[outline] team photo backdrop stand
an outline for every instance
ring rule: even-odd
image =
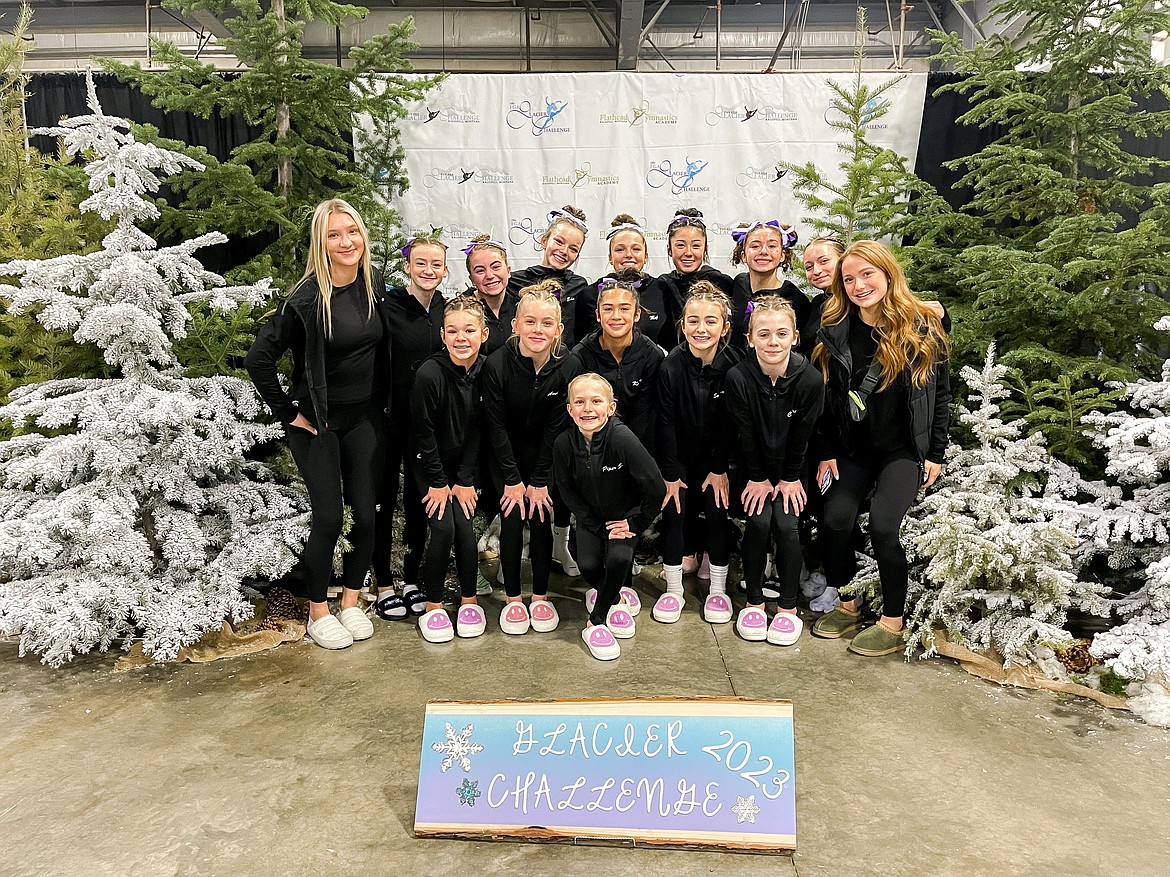
[[[467,287],[461,248],[482,231],[507,245],[514,270],[540,262],[539,242],[549,209],[572,203],[587,211],[590,233],[575,271],[592,280],[607,273],[605,235],[614,214],[633,214],[647,230],[652,275],[668,272],[665,227],[680,207],[700,208],[708,224],[712,265],[730,274],[731,230],[742,221],[775,219],[796,224],[802,241],[811,235],[800,219],[805,215],[778,163],[813,161],[831,179],[842,157],[835,147],[844,135],[829,124],[835,114],[827,79],[850,85],[854,73],[704,74],[589,73],[569,74],[452,74],[430,93],[425,101],[411,108],[401,127],[410,187],[397,204],[409,234],[440,226],[450,247],[448,293]],[[927,74],[908,74],[886,94],[890,110],[866,133],[872,142],[906,156],[912,168],[918,149]],[[881,71],[862,75],[874,87],[895,77]]]
[[[416,836],[574,842],[603,842],[785,854],[796,848],[794,739],[791,702],[729,698],[640,698],[535,701],[431,702],[426,707],[414,830]]]

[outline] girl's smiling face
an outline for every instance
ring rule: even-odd
[[[482,345],[487,340],[488,330],[484,324],[482,316],[471,310],[458,310],[445,314],[443,324],[443,342],[453,363],[466,368],[474,364]]]
[[[702,358],[702,354],[715,348],[730,331],[730,326],[724,308],[714,302],[698,300],[687,303],[684,312],[682,330],[691,353],[697,357]]]
[[[670,256],[677,271],[682,274],[690,274],[698,270],[702,265],[707,253],[707,242],[705,232],[701,229],[691,226],[684,226],[676,231],[670,239],[669,248]]]
[[[505,291],[510,274],[510,269],[506,261],[496,248],[486,247],[472,251],[469,260],[469,276],[472,284],[482,296],[490,298],[500,295]]]
[[[796,329],[789,314],[772,311],[763,311],[752,314],[748,344],[755,352],[762,366],[776,366],[786,361],[797,338]]]
[[[576,426],[584,436],[590,437],[602,429],[616,410],[616,403],[613,398],[612,389],[603,379],[591,379],[578,382],[570,389],[567,405],[569,414]]]
[[[631,268],[641,274],[647,262],[646,244],[641,234],[631,229],[627,229],[617,233],[609,240],[609,262],[615,271]]]
[[[748,235],[744,248],[744,260],[750,271],[757,274],[772,274],[781,266],[785,253],[780,234],[777,230],[767,226],[754,228]]]
[[[521,353],[530,358],[536,358],[553,349],[563,330],[563,325],[560,321],[557,307],[551,303],[532,300],[528,296],[522,298],[517,310],[517,314],[512,323],[512,329],[517,334]]]
[[[635,292],[621,287],[613,287],[602,291],[599,295],[597,310],[597,317],[605,337],[616,340],[623,340],[630,337],[640,316],[640,312]]]
[[[566,222],[561,222],[553,226],[549,231],[545,240],[542,261],[542,266],[559,270],[569,269],[578,259],[584,242],[584,235],[580,229]]]
[[[819,290],[826,291],[831,287],[834,275],[840,256],[836,249],[831,245],[826,243],[814,243],[805,248],[803,255],[804,270],[810,285]]]
[[[447,275],[446,253],[444,248],[435,243],[416,243],[410,247],[406,268],[407,275],[412,283],[422,292],[433,292]]]
[[[859,256],[848,256],[841,264],[842,283],[849,300],[865,313],[874,313],[888,293],[889,279],[883,271]]]
[[[326,250],[331,267],[354,270],[360,265],[366,248],[366,243],[358,225],[348,213],[338,211],[330,214],[326,231]]]

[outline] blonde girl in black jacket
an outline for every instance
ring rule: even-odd
[[[373,625],[357,604],[373,554],[377,493],[382,471],[384,425],[388,400],[389,334],[383,280],[371,269],[366,226],[355,210],[340,198],[319,203],[311,220],[309,255],[304,276],[261,329],[244,362],[265,403],[283,423],[289,446],[308,491],[312,512],[311,531],[294,576],[301,579],[310,601],[307,634],[323,648],[340,649],[373,635]],[[344,555],[342,607],[337,618],[329,613],[327,594],[335,546],[342,529],[343,502],[352,508],[351,550]],[[293,359],[291,395],[278,382],[277,363],[287,350]]]

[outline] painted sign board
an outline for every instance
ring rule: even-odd
[[[539,841],[622,841],[643,844],[766,852],[792,851],[796,845],[792,702],[718,698],[636,698],[539,701],[431,702],[426,706],[414,830],[416,835]]]

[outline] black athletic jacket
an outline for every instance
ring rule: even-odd
[[[841,456],[856,456],[860,449],[851,447],[847,395],[853,367],[852,354],[848,342],[850,320],[858,317],[850,314],[833,326],[821,326],[817,339],[824,344],[830,357],[825,409],[818,425],[819,456],[821,460],[836,459]],[[908,403],[913,449],[920,464],[927,460],[940,464],[944,462],[949,427],[951,392],[948,360],[938,360],[925,386],[917,387],[905,376],[908,387]]]
[[[319,289],[315,279],[311,276],[297,284],[289,295],[281,301],[275,312],[261,327],[245,359],[245,366],[260,395],[276,417],[284,423],[291,423],[304,407],[306,415],[320,429],[328,426],[324,323],[318,307]],[[391,366],[392,356],[388,341],[390,337],[387,300],[381,275],[373,271],[375,313],[383,325],[383,342],[378,348],[375,368],[383,374]],[[277,363],[287,350],[291,353],[293,364],[291,393],[285,391],[278,378]]]
[[[394,415],[390,427],[398,432],[408,430],[410,422],[410,390],[416,374],[423,363],[435,353],[443,350],[441,339],[445,301],[439,290],[434,291],[429,310],[423,308],[420,302],[403,287],[394,287],[389,290],[387,313],[390,327],[391,367],[391,410]]]
[[[626,349],[620,364],[600,343],[601,333],[598,329],[574,347],[573,355],[579,362],[578,373],[596,372],[612,384],[618,406],[617,411],[623,422],[638,438],[647,449],[654,449],[656,415],[654,409],[657,386],[657,376],[665,355],[660,347],[635,329],[630,347]]]
[[[564,330],[563,336],[565,344],[571,347],[583,336],[577,324],[579,312],[579,296],[589,288],[587,280],[568,269],[562,270],[536,265],[511,274],[506,288],[509,293],[518,296],[521,289],[549,278],[559,281],[563,287],[560,300]]]
[[[410,453],[415,465],[429,486],[440,488],[454,483],[463,486],[475,486],[480,440],[481,396],[480,377],[484,361],[482,356],[477,357],[470,369],[455,365],[445,350],[430,357],[419,369],[410,392],[412,427],[410,438]]]
[[[752,294],[750,283],[750,274],[745,272],[736,276],[733,282],[732,295],[731,342],[743,352],[747,351],[747,329],[748,321],[747,304],[764,295],[777,295],[791,303],[795,313],[797,330],[807,325],[812,308],[812,304],[807,296],[790,281],[785,280],[779,288],[759,290]]]
[[[659,280],[663,287],[667,310],[673,314],[676,328],[686,301],[694,284],[700,280],[706,280],[730,297],[732,293],[733,282],[731,277],[705,263],[694,272],[683,274],[676,270],[660,276]]]
[[[661,279],[644,273],[638,292],[641,316],[635,327],[644,335],[668,351],[678,344],[677,322],[679,314],[671,310],[669,300],[670,292]],[[613,271],[600,279],[578,298],[578,337],[583,338],[600,328],[597,318],[598,286],[606,277],[615,277]]]
[[[520,353],[518,339],[512,339],[485,361],[482,377],[484,420],[488,443],[505,486],[523,483],[538,487],[547,487],[551,479],[553,442],[569,423],[566,407],[568,382],[575,376],[578,361],[561,346],[539,373],[534,372],[533,360]]]
[[[728,466],[728,428],[724,386],[728,371],[744,358],[739,351],[727,344],[721,345],[710,365],[704,365],[683,343],[667,355],[658,376],[658,408],[657,455],[666,481],[682,480],[688,471],[702,470],[706,473],[725,474]]]
[[[606,521],[626,519],[633,533],[640,534],[659,514],[666,491],[662,475],[654,459],[633,433],[617,417],[611,417],[605,426],[593,436],[588,446],[579,430],[573,426],[561,433],[554,444],[554,469],[556,486],[565,502],[576,517],[577,524],[601,539],[608,539]]]
[[[808,443],[822,410],[824,398],[824,386],[820,372],[798,353],[791,352],[786,375],[773,383],[762,370],[754,351],[750,351],[743,361],[729,371],[725,383],[727,409],[736,435],[732,440],[738,451],[736,459],[749,481],[798,481],[805,472],[804,464]]]
[[[511,322],[515,318],[518,297],[509,291],[505,291],[500,306],[499,314],[494,314],[485,299],[479,298],[484,307],[486,325],[489,330],[488,338],[481,347],[480,356],[486,358],[504,346],[512,334]],[[465,291],[466,295],[478,297],[473,287]]]

